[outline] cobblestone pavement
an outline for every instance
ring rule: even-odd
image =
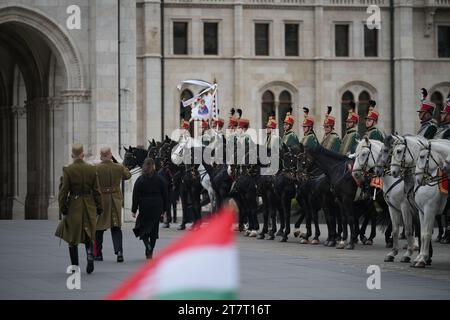
[[[351,251],[324,247],[323,245],[303,245],[291,235],[287,243],[245,237],[241,234],[236,233],[239,248],[241,277],[240,298],[245,299],[450,299],[450,245],[434,244],[434,254],[432,266],[425,269],[415,269],[397,261],[393,263],[383,263],[384,255],[388,252],[380,233],[373,246],[357,245],[355,250]],[[64,272],[69,264],[67,245],[53,236],[57,221],[0,221],[0,299],[101,299],[145,261],[143,244],[135,238],[131,230],[133,226],[130,222],[124,225],[124,248],[125,264],[115,263],[110,234],[105,232],[104,249],[104,261],[95,263],[95,272],[91,275],[85,274],[85,249],[80,247],[80,259],[82,271],[81,290],[67,290],[66,285],[67,274]],[[366,281],[369,276],[366,272],[368,265],[378,265],[381,269],[381,290],[367,290]],[[176,225],[172,225],[171,229],[161,229],[156,252],[183,233],[176,230]],[[326,228],[323,224],[320,228],[324,234]],[[404,253],[400,250],[399,257]],[[325,239],[325,233],[320,239]]]

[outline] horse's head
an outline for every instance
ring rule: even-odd
[[[356,149],[355,158],[352,173],[355,178],[359,180],[373,168],[376,166],[376,160],[379,154],[382,147],[382,144],[376,141],[371,141],[366,135],[359,143]]]
[[[130,147],[128,149],[124,147],[124,149],[126,152],[124,156],[124,160],[123,165],[129,169],[129,170],[133,169],[138,166],[141,168],[147,155],[147,150],[142,148],[128,146]]]
[[[393,177],[397,178],[402,174],[409,173],[411,169],[415,168],[416,164],[416,160],[421,148],[427,143],[425,139],[420,137],[408,135],[404,137],[399,137],[399,140],[395,143],[392,154],[391,161],[391,173]]]

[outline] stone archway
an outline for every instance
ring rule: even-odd
[[[0,6],[0,94],[1,136],[0,140],[1,158],[0,219],[24,218],[29,219],[47,219],[49,215],[49,207],[55,207],[60,171],[67,160],[65,156],[73,134],[73,127],[69,126],[73,110],[74,104],[86,103],[82,99],[88,95],[84,87],[85,79],[80,56],[67,33],[53,20],[37,10],[17,5],[12,6]]]

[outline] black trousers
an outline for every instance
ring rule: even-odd
[[[113,243],[114,251],[117,255],[119,251],[123,253],[122,238],[123,238],[121,228],[119,227],[114,227],[110,229]],[[106,230],[97,230],[96,233],[96,246],[97,256],[101,256],[102,254],[103,235],[105,231]]]
[[[75,265],[77,266],[79,265],[78,246],[79,245],[74,245],[76,246],[69,246],[69,252],[71,263],[71,265]],[[93,259],[93,242],[91,241],[89,241],[85,243],[86,252],[88,260],[89,259]]]

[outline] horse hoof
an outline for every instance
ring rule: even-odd
[[[365,236],[364,236],[360,238],[361,242],[361,243],[365,245],[368,240]],[[357,239],[356,240],[357,242]]]
[[[261,240],[264,239],[265,239],[265,234],[264,233],[260,233],[259,235],[258,233],[257,239]]]
[[[386,248],[393,248],[393,242],[387,242],[386,244]]]
[[[450,238],[444,238],[439,242],[442,244],[450,244]]]
[[[274,240],[275,238],[275,236],[273,235],[268,235],[270,236],[266,239],[269,240]]]
[[[279,241],[282,242],[287,242],[288,237],[287,236],[283,236],[281,240]]]
[[[345,243],[342,241],[340,242],[336,245],[336,249],[344,249],[345,247]]]
[[[180,230],[185,230],[186,229],[185,225],[181,225],[176,229],[178,230],[182,231]]]
[[[300,242],[300,244],[309,244],[309,241],[306,239],[301,239]]]
[[[407,256],[403,256],[400,261],[400,262],[405,263],[410,263],[411,259],[411,257]]]
[[[170,224],[169,223],[165,223],[163,226],[163,228],[170,228]]]
[[[416,262],[416,263],[412,265],[412,267],[417,268],[425,268],[426,264],[424,261],[420,261]]]
[[[284,234],[281,230],[277,232],[276,235],[278,237],[282,237]]]
[[[324,241],[323,245],[326,246],[328,246],[330,242],[331,241],[327,240],[325,241]]]
[[[367,240],[364,244],[364,245],[368,245],[369,246],[373,245],[373,241],[371,240]]]
[[[251,230],[248,236],[251,237],[257,237],[258,234],[256,230],[252,230],[252,232]]]
[[[312,245],[316,245],[320,244],[320,241],[317,239],[313,239],[311,242]]]
[[[384,262],[394,262],[394,256],[391,256],[389,255],[385,257]]]
[[[354,250],[354,244],[353,243],[349,243],[345,248],[345,249],[350,250]]]
[[[334,241],[329,241],[327,247],[335,247],[336,246],[336,242]]]
[[[438,235],[434,242],[436,243],[440,243],[442,239],[442,236],[440,235]]]
[[[432,259],[428,259],[426,262],[426,265],[430,266],[432,262]]]

